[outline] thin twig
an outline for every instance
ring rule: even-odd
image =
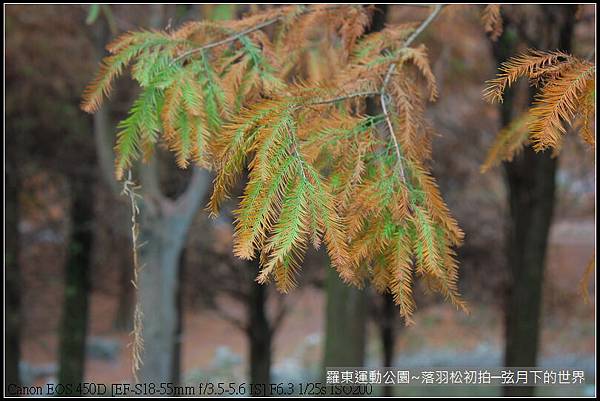
[[[423,22],[407,39],[404,44],[405,48],[410,46],[414,41],[425,29],[437,16],[441,10],[443,6],[438,4],[431,13]],[[387,85],[387,84],[396,67],[396,63],[392,63],[389,67],[384,80],[382,87],[382,93]]]
[[[310,105],[323,105],[333,103],[340,101],[346,100],[357,97],[366,97],[377,96],[381,93],[370,91],[363,92],[358,92],[345,95],[341,95],[337,97],[325,100],[312,102],[308,103]]]
[[[273,24],[283,18],[280,16],[275,18],[271,19],[233,35],[221,40],[207,44],[203,46],[196,48],[190,50],[183,53],[174,59],[173,59],[172,63],[175,63],[180,60],[190,55],[201,52],[208,49],[232,42],[237,40],[243,36],[255,31],[259,30],[265,27]]]
[[[443,7],[444,6],[440,4],[436,4],[432,12],[423,22],[409,37],[404,44],[405,47],[409,47],[412,43],[427,27],[438,15]]]
[[[389,133],[393,141],[398,161],[397,161],[402,181],[405,182],[405,176],[400,148],[393,127],[387,106],[388,98],[386,94],[386,89],[390,79],[396,67],[396,63],[391,63],[386,73],[380,92],[380,101],[382,109],[389,131]],[[414,41],[437,16],[444,5],[437,4],[431,14],[427,17],[407,39],[404,44],[404,47],[409,47]]]
[[[406,180],[403,166],[401,161],[402,157],[398,142],[396,137],[390,117],[386,106],[387,102],[387,97],[383,91],[382,92],[380,98],[381,107],[387,123],[390,135],[394,143],[396,154],[398,159],[396,164],[399,166],[399,170],[402,182],[406,182]]]
[[[212,48],[235,41],[248,34],[266,27],[285,19],[286,15],[280,15],[273,18],[234,34],[225,38],[224,39],[209,43],[200,47],[189,50],[183,53],[174,59],[173,58],[172,64],[190,55]],[[347,6],[344,3],[339,5],[333,5],[329,7],[321,8],[311,8],[300,11],[295,17],[305,14],[318,11],[327,11]]]

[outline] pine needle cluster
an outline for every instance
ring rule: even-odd
[[[510,161],[524,146],[530,143],[537,152],[551,148],[556,153],[560,151],[569,126],[577,128],[580,136],[591,148],[595,148],[594,120],[595,114],[595,65],[590,62],[559,51],[547,52],[535,50],[530,50],[501,64],[498,77],[488,81],[483,97],[490,102],[502,102],[504,92],[522,77],[527,78],[531,85],[540,88],[532,106],[526,114],[515,120],[513,124],[501,131],[489,152],[488,157],[482,168],[484,170],[504,160]]]
[[[256,280],[263,283],[272,280],[283,293],[295,286],[295,278],[308,246],[325,247],[342,280],[360,287],[369,281],[378,290],[391,292],[401,313],[409,322],[415,306],[412,294],[413,281],[418,277],[459,307],[464,307],[457,288],[458,269],[454,248],[462,243],[463,234],[447,208],[429,168],[433,130],[424,117],[426,102],[435,100],[438,93],[425,46],[411,46],[414,39],[442,8],[438,5],[428,20],[387,27],[380,32],[366,33],[374,9],[355,5],[281,6],[233,21],[191,22],[173,31],[143,31],[127,33],[106,47],[110,54],[104,61],[97,76],[85,93],[82,108],[94,113],[110,93],[113,81],[131,65],[131,75],[142,89],[127,118],[119,124],[116,148],[116,175],[119,180],[136,159],[150,156],[157,143],[166,144],[182,169],[192,162],[215,171],[214,189],[207,209],[215,215],[246,168],[250,174],[236,212],[234,251],[239,258],[260,258],[261,269]],[[381,114],[366,115],[365,98],[372,98],[381,104]]]
[[[485,6],[481,18],[484,25],[485,32],[487,33],[492,41],[497,41],[502,34],[503,30],[503,22],[501,12],[501,4],[490,4]]]

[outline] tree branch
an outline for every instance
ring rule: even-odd
[[[393,141],[398,160],[399,171],[403,182],[405,180],[405,175],[403,166],[401,162],[402,158],[400,150],[387,107],[388,99],[386,92],[386,88],[393,73],[396,67],[396,63],[391,63],[386,73],[380,92],[380,99],[381,105],[389,131],[391,137]],[[409,47],[414,41],[437,16],[444,5],[437,4],[431,13],[407,39],[404,44],[404,47]]]
[[[321,101],[311,102],[310,105],[316,105],[327,104],[350,99],[356,97],[383,96],[387,85],[396,67],[396,66],[393,62],[387,70],[381,90],[378,92],[359,92],[346,95],[342,95],[334,98]],[[438,5],[433,6],[435,7],[431,14],[427,17],[407,39],[404,44],[404,47],[409,47],[414,41],[438,15],[444,5]],[[412,6],[425,6],[418,4],[408,4]]]
[[[285,317],[289,310],[289,305],[287,301],[280,296],[278,304],[278,307],[271,321],[270,328],[270,333],[272,337],[280,327]]]
[[[402,157],[400,149],[392,123],[390,117],[389,113],[387,109],[387,96],[384,91],[385,85],[384,85],[381,92],[380,101],[385,120],[388,126],[389,134],[393,141],[397,158],[397,163],[402,182],[406,182],[403,164],[402,163]]]
[[[160,187],[158,176],[158,167],[156,158],[152,158],[146,162],[148,163],[140,163],[138,171],[139,179],[142,189],[142,193],[144,201],[144,205],[150,207],[146,209],[151,213],[156,213],[160,210],[168,210],[173,207],[173,202],[164,195]]]
[[[440,4],[436,4],[432,12],[426,19],[407,39],[404,45],[406,47],[410,46],[412,43],[427,27],[438,15],[443,7],[444,6]]]
[[[285,15],[280,15],[273,18],[234,34],[223,39],[206,44],[200,47],[189,50],[185,52],[173,59],[172,64],[193,54],[197,53],[222,45],[233,42],[248,34],[266,27],[285,19]],[[333,5],[329,7],[319,9],[313,8],[302,10],[297,16],[317,11],[328,11],[330,10],[348,6],[344,4],[339,5]]]
[[[240,32],[221,40],[207,44],[203,46],[189,50],[183,53],[174,59],[173,58],[172,64],[176,63],[176,62],[193,54],[201,52],[208,49],[232,42],[237,40],[243,36],[255,31],[259,30],[275,23],[282,19],[282,15],[278,17],[274,18]]]
[[[211,172],[199,167],[194,167],[191,179],[184,193],[177,198],[174,205],[175,212],[180,213],[195,213],[198,206],[208,191],[212,181]]]
[[[223,306],[217,302],[213,305],[218,315],[224,320],[228,322],[241,331],[244,332],[248,331],[249,326],[245,320],[234,315],[229,312],[227,308]]]
[[[309,103],[309,105],[323,105],[333,103],[340,101],[346,100],[357,97],[367,97],[376,96],[380,94],[379,92],[366,91],[364,92],[358,92],[346,95],[342,95],[334,98],[321,101],[317,101]]]

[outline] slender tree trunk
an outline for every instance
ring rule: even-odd
[[[103,182],[108,188],[114,198],[116,207],[124,209],[124,216],[128,216],[129,210],[121,194],[121,187],[114,177],[114,152],[113,148],[114,134],[114,125],[111,119],[111,102],[106,102],[93,116],[94,139],[99,168],[102,176]],[[113,324],[114,328],[118,330],[131,330],[133,321],[134,294],[131,283],[133,276],[131,267],[132,263],[131,253],[125,250],[119,261],[120,274],[118,304]],[[97,59],[100,60],[106,55],[105,46],[111,39],[108,22],[101,18],[93,25],[93,40]],[[119,244],[127,243],[129,239],[130,229],[128,225],[130,219],[124,218],[116,222],[116,226],[114,243]]]
[[[162,197],[157,186],[156,175],[151,163],[141,170],[142,184],[140,215],[140,233],[139,242],[144,245],[139,249],[141,270],[139,278],[139,300],[142,310],[144,348],[143,359],[139,377],[142,382],[166,382],[172,378],[173,368],[173,356],[177,348],[178,310],[177,306],[179,263],[190,225],[210,185],[211,177],[207,171],[195,168],[192,178],[184,194],[174,201]]]
[[[21,310],[21,289],[22,285],[19,262],[20,247],[19,222],[19,196],[21,185],[17,156],[16,135],[7,135],[6,139],[7,145],[7,159],[5,177],[6,194],[5,201],[5,248],[5,299],[6,305],[5,314],[5,350],[6,354],[5,369],[5,386],[12,385],[17,386],[21,385],[19,370],[20,350]],[[8,394],[6,386],[4,394]]]
[[[133,320],[132,320],[134,308],[134,292],[131,284],[132,278],[133,280],[131,253],[127,252],[120,257],[119,264],[120,273],[119,284],[118,304],[113,325],[116,330],[125,331],[130,331],[133,326]]]
[[[505,365],[509,367],[533,367],[537,365],[539,343],[542,300],[542,287],[549,230],[551,225],[555,200],[555,179],[558,159],[551,157],[551,152],[537,153],[528,148],[512,162],[504,165],[506,176],[510,214],[506,241],[510,276],[508,285],[505,312]],[[544,5],[539,7],[537,18],[528,19],[527,23],[533,29],[525,32],[527,46],[543,50],[553,50],[558,49],[569,52],[573,33],[575,6]],[[505,32],[495,49],[495,55],[499,63],[518,53],[519,39],[508,17]],[[513,93],[508,93],[504,103],[500,106],[503,126],[507,125],[524,110],[516,104]],[[534,396],[534,387],[504,387],[504,396]],[[531,92],[530,99],[534,98]]]
[[[140,242],[145,245],[140,248],[140,261],[142,268],[140,273],[139,292],[143,315],[143,330],[144,346],[143,363],[140,373],[140,381],[145,382],[162,382],[169,381],[172,376],[172,359],[176,349],[177,335],[177,314],[178,270],[180,254],[183,247],[187,229],[180,216],[160,216],[146,210],[141,212]]]
[[[393,365],[395,334],[395,318],[398,312],[393,300],[393,296],[389,293],[382,294],[383,302],[382,319],[380,328],[381,330],[381,335],[383,354],[383,367],[392,367]],[[384,386],[382,395],[385,397],[393,396],[393,386]]]
[[[391,293],[386,293],[382,295],[383,303],[381,326],[381,335],[383,354],[383,367],[392,367],[393,363],[395,335],[394,328],[395,318],[397,311]],[[377,5],[380,12],[375,14],[371,31],[378,31],[383,29],[388,9],[388,5]],[[373,99],[367,99],[367,114],[375,114],[381,112],[380,107]],[[384,386],[382,390],[382,396],[388,397],[393,395],[393,386]]]
[[[251,285],[250,296],[248,304],[248,334],[250,349],[250,380],[252,384],[270,385],[272,341],[271,329],[266,310],[267,294],[268,294],[266,286],[258,283],[254,279],[257,268],[257,261],[248,262],[249,279],[252,280]]]
[[[366,291],[360,290],[343,283],[334,269],[328,269],[327,285],[326,328],[324,367],[356,367],[363,366],[365,357],[367,302]]]
[[[181,252],[177,271],[176,310],[177,310],[176,317],[175,348],[172,356],[171,377],[171,383],[178,384],[181,382],[181,352],[182,346],[183,324],[183,295],[181,282],[185,264],[186,254],[186,247]]]
[[[88,304],[90,287],[91,250],[93,238],[93,181],[86,177],[76,177],[71,180],[71,194],[72,198],[71,211],[71,235],[68,248],[67,264],[65,275],[65,292],[60,333],[60,343],[59,356],[60,360],[59,383],[64,384],[77,384],[83,382],[84,376],[86,339],[88,316]]]

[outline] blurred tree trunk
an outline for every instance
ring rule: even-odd
[[[363,366],[365,357],[367,302],[367,292],[350,286],[342,282],[334,268],[330,268],[327,272],[326,292],[327,296],[326,317],[324,367],[356,367]]]
[[[175,370],[173,366],[174,353],[178,351],[178,318],[177,299],[179,284],[178,279],[180,258],[191,223],[204,197],[208,191],[211,181],[210,174],[206,171],[195,167],[189,184],[184,193],[175,200],[166,198],[160,188],[156,158],[151,162],[138,166],[142,189],[140,193],[142,197],[140,212],[140,243],[145,244],[140,250],[140,263],[143,268],[140,273],[139,300],[141,304],[143,316],[142,320],[144,344],[143,363],[140,370],[140,381],[145,382],[162,382],[170,380]],[[164,5],[152,4],[150,15],[150,25],[154,28],[160,27],[164,19]]]
[[[192,220],[209,188],[211,179],[208,172],[195,167],[190,181],[184,193],[175,199],[171,199],[165,196],[160,187],[156,158],[148,163],[136,166],[136,182],[141,184],[139,206],[139,244],[144,244],[139,250],[141,271],[139,277],[138,299],[141,305],[144,343],[143,361],[138,378],[143,382],[169,382],[179,368],[175,369],[172,364],[180,359],[173,355],[178,349],[178,311],[177,306],[178,276],[180,257]],[[101,169],[107,183],[118,193],[119,185],[114,178],[114,161],[112,127],[109,123],[108,113],[101,110],[95,119],[95,139]],[[153,28],[161,28],[164,18],[165,6],[161,4],[154,4],[149,7],[149,25]],[[106,43],[106,22],[97,23],[101,35],[96,34],[100,53]]]
[[[17,139],[18,135],[5,135],[7,148],[6,157],[5,186],[6,190],[5,203],[5,286],[6,293],[5,298],[6,303],[5,316],[5,349],[6,353],[5,368],[5,386],[13,384],[17,386],[21,385],[19,370],[20,350],[21,312],[21,291],[22,285],[19,261],[20,247],[19,222],[20,211],[19,204],[19,197],[21,185],[17,153],[18,155]],[[8,394],[6,386],[4,393]]]
[[[326,293],[327,297],[326,316],[325,348],[324,353],[324,367],[340,367],[363,366],[365,357],[367,312],[368,295],[366,291],[355,288],[343,283],[334,269],[328,269],[326,281]],[[386,4],[376,6],[371,25],[368,32],[375,32],[383,29],[388,9]],[[367,114],[378,114],[378,105],[370,99],[367,102]]]
[[[392,367],[393,364],[395,336],[396,336],[395,330],[396,316],[398,312],[391,293],[386,293],[381,295],[383,307],[380,325],[381,337],[383,353],[383,367]],[[393,386],[383,386],[383,397],[389,397],[393,396]]]
[[[382,295],[383,301],[383,313],[381,325],[381,336],[383,352],[383,367],[392,367],[393,365],[395,331],[394,329],[397,311],[392,295],[388,293]]]
[[[192,179],[185,193],[173,201],[164,197],[159,191],[156,174],[152,162],[140,169],[141,184],[140,221],[140,243],[145,245],[140,248],[140,264],[143,268],[140,273],[139,294],[143,315],[143,330],[144,346],[143,363],[140,373],[140,380],[147,382],[156,382],[167,381],[172,377],[173,369],[172,365],[173,355],[176,350],[178,317],[177,305],[179,260],[191,223],[209,187],[211,180],[207,171],[195,167]]]
[[[183,324],[183,295],[182,286],[181,286],[186,257],[186,252],[187,248],[185,248],[181,251],[179,263],[177,270],[177,276],[176,280],[178,284],[176,292],[176,308],[177,314],[176,316],[175,349],[172,356],[171,377],[170,383],[179,384],[181,383],[181,354],[182,346]]]
[[[258,261],[252,261],[247,263],[248,273],[250,283],[250,295],[248,304],[248,318],[247,333],[250,345],[250,380],[251,384],[262,384],[266,385],[270,384],[271,366],[271,351],[272,333],[270,323],[267,315],[266,306],[268,292],[266,286],[258,283],[254,279],[258,270]]]
[[[133,326],[134,298],[134,292],[131,282],[133,278],[131,254],[122,252],[124,255],[120,255],[119,264],[120,273],[119,284],[119,289],[117,310],[115,314],[113,325],[116,330],[123,331],[130,331]],[[122,238],[118,233],[120,239]]]
[[[396,316],[398,312],[393,300],[393,296],[387,292],[381,295],[383,304],[380,322],[381,337],[383,354],[383,367],[393,367],[394,347],[396,333],[394,329],[395,328]],[[378,9],[382,12],[375,16],[373,22],[372,31],[377,31],[383,29],[387,13],[387,5],[378,5]],[[374,114],[382,112],[378,103],[374,102],[374,99],[367,99],[367,114]],[[394,386],[384,386],[381,394],[385,397],[393,396]]]
[[[93,208],[94,200],[93,191],[94,181],[89,177],[72,177],[70,181],[71,202],[71,233],[68,245],[62,320],[60,332],[59,356],[60,364],[58,380],[62,384],[78,384],[83,382],[85,370],[86,340],[88,316],[88,306],[90,287],[91,250],[93,238],[93,232],[94,212]]]
[[[111,118],[111,102],[106,102],[93,116],[94,138],[98,162],[103,182],[108,188],[115,201],[116,207],[122,208],[123,216],[129,216],[129,210],[121,193],[122,189],[114,178],[113,168],[114,162],[113,140],[114,124]],[[119,265],[117,266],[120,271],[118,303],[113,325],[116,330],[131,330],[133,321],[134,292],[131,283],[133,277],[131,252],[119,250]],[[101,18],[93,25],[93,40],[97,59],[101,60],[105,55],[105,46],[117,32],[111,32],[109,28],[111,24],[105,19]],[[129,218],[126,217],[115,222],[114,237],[111,242],[118,246],[128,242],[130,233]]]
[[[542,300],[542,287],[548,236],[553,214],[555,199],[555,183],[557,159],[551,157],[551,152],[537,153],[527,147],[513,162],[504,164],[509,201],[510,217],[506,241],[509,266],[509,279],[505,310],[505,365],[509,367],[532,367],[537,366]],[[544,50],[562,50],[570,53],[576,6],[566,5],[539,5],[530,11],[531,15],[505,15],[505,32],[495,47],[494,52],[498,63],[519,53],[524,42],[529,47]],[[525,111],[524,105],[516,104],[514,93],[509,92],[500,107],[503,127],[507,125],[521,113]],[[504,396],[534,396],[534,387],[504,387]],[[530,89],[529,100],[533,100],[534,93]]]

